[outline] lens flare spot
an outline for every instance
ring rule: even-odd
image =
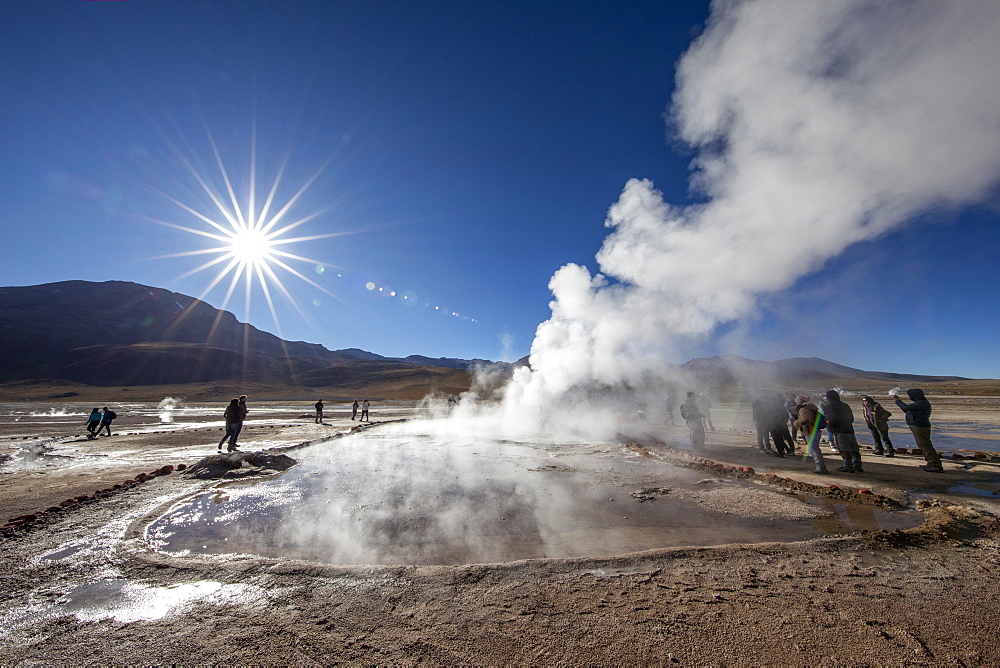
[[[313,305],[318,307],[319,306],[321,305],[321,301],[318,299],[313,299],[312,301]]]
[[[375,286],[376,287],[374,283],[369,281],[370,282],[366,282],[365,287],[367,290],[371,291],[375,290]]]
[[[315,273],[319,275],[322,275],[326,270],[325,266],[324,266],[320,264],[315,266]]]

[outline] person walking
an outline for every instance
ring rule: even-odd
[[[907,404],[901,401],[898,395],[894,395],[896,404],[904,411],[906,422],[910,429],[919,448],[928,463],[922,469],[929,472],[944,472],[940,456],[933,446],[931,438],[931,426],[930,417],[932,408],[922,389],[908,389],[906,394],[913,403]]]
[[[837,471],[856,473],[864,473],[859,447],[854,430],[853,423],[854,419],[853,412],[848,404],[842,401],[839,394],[836,390],[828,390],[826,396],[829,401],[826,416],[829,428],[833,434],[837,447],[845,464]]]
[[[230,402],[224,412],[225,429],[225,433],[218,446],[218,452],[222,453],[222,446],[224,442],[229,441],[227,451],[231,452],[237,449],[236,443],[242,424],[243,414],[239,399],[234,398]]]
[[[370,421],[369,412],[369,405],[370,407],[369,400],[365,399],[362,404],[360,421]]]
[[[111,410],[106,406],[104,406],[101,420],[96,432],[96,436],[100,435],[102,429],[106,429],[108,437],[112,436],[111,427],[112,422],[117,416],[115,412]]]
[[[321,399],[315,403],[315,423],[323,424],[323,415],[324,405]]]
[[[702,416],[703,426],[709,430],[714,431],[714,426],[711,417],[711,413],[712,403],[708,396],[703,391],[697,398],[697,406]]]
[[[867,426],[874,440],[874,454],[895,457],[895,451],[889,436],[888,418],[893,415],[871,396],[863,396],[862,401],[863,415]]]
[[[352,406],[352,415],[351,420],[355,420],[357,416],[359,408],[359,402],[355,399]]]
[[[666,416],[665,425],[675,425],[674,408],[674,399],[670,394],[664,396],[664,405],[666,412]]]
[[[699,408],[697,399],[693,391],[688,391],[686,400],[681,406],[680,410],[682,419],[684,419],[689,429],[690,436],[691,440],[692,450],[697,451],[704,449],[706,436],[702,413]]]
[[[102,414],[98,408],[94,407],[88,418],[86,425],[86,428],[88,432],[88,439],[96,438],[98,429],[103,417]]]

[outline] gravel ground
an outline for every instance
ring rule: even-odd
[[[964,470],[949,462],[946,482],[916,468],[918,459],[866,464],[867,477],[813,476],[799,459],[759,461],[746,434],[710,434],[710,458],[822,484],[866,485],[909,506],[923,500],[925,525],[905,531],[864,533],[799,542],[655,550],[603,559],[545,559],[462,566],[331,566],[247,556],[175,558],[150,551],[142,537],[146,525],[179,499],[212,487],[213,481],[192,481],[171,473],[86,501],[0,540],[0,663],[16,665],[203,664],[553,664],[832,665],[859,664],[1000,665],[994,622],[1000,613],[1000,531],[988,504],[947,493],[958,478],[996,476],[995,463]],[[87,465],[0,475],[0,499],[27,512],[167,464],[192,463],[216,447],[206,433],[119,436],[96,444],[137,454],[88,459]],[[251,437],[261,443],[288,445],[351,429],[350,419],[325,426],[306,423],[260,430]],[[714,484],[692,497],[698,502],[733,508],[774,501],[775,491]],[[71,446],[85,451],[94,442]]]

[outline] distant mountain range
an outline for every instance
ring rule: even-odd
[[[417,355],[394,359],[356,348],[331,351],[318,344],[285,340],[239,321],[232,315],[186,295],[128,282],[68,281],[34,286],[0,288],[0,385],[42,383],[55,387],[62,383],[102,387],[176,386],[198,384],[209,394],[227,387],[267,387],[270,393],[285,396],[297,395],[350,396],[365,393],[386,398],[419,398],[430,392],[456,393],[469,389],[472,367],[485,366],[506,371],[527,363],[527,357],[512,364],[477,359],[433,358]],[[905,385],[965,381],[959,377],[920,376],[858,370],[816,358],[797,358],[767,362],[728,355],[692,360],[677,368],[685,380],[702,388],[831,386],[840,379]]]
[[[128,282],[102,282],[69,281],[34,286],[0,288],[0,383],[43,381],[76,383],[97,386],[158,386],[206,383],[293,388],[334,388],[349,396],[363,390],[382,388],[397,396],[421,396],[435,389],[449,394],[466,390],[469,385],[468,367],[489,361],[434,359],[418,356],[395,359],[356,349],[331,351],[318,344],[284,340],[240,321],[233,315],[186,295]]]

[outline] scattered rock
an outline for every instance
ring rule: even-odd
[[[293,466],[298,462],[287,455],[264,452],[235,452],[223,454],[215,454],[204,458],[185,471],[184,476],[200,479],[214,479],[268,475],[276,471],[283,471]]]

